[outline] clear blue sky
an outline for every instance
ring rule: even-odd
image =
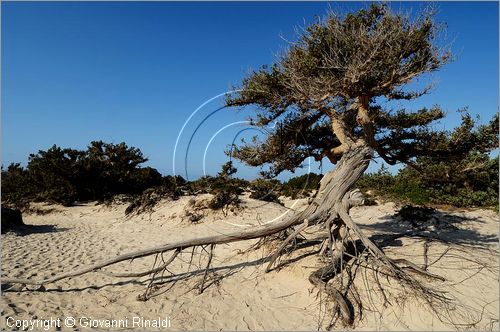
[[[147,164],[167,174],[172,172],[173,152],[178,133],[191,113],[205,101],[228,90],[232,84],[237,84],[249,70],[274,61],[277,53],[286,46],[286,41],[295,39],[294,28],[313,21],[316,15],[324,15],[329,7],[344,10],[359,8],[367,3],[337,3],[315,2],[302,3],[226,2],[209,3],[183,2],[4,2],[2,6],[2,165],[20,161],[25,166],[29,154],[56,144],[63,147],[84,148],[92,140],[126,143],[140,148],[150,160]],[[448,22],[447,34],[457,59],[435,75],[437,85],[432,93],[413,104],[414,108],[439,104],[450,113],[448,119],[440,125],[448,129],[457,124],[456,109],[466,106],[486,122],[498,110],[498,2],[438,2],[438,20]],[[209,103],[194,116],[180,137],[176,160],[176,173],[184,175],[184,156],[191,134],[195,132],[188,155],[190,178],[201,174],[206,144],[219,129],[233,122],[245,120],[248,114],[225,110],[216,113],[195,130],[204,118],[224,102],[219,98]],[[206,150],[206,171],[213,174],[227,159],[222,152],[244,125],[236,124],[221,131]],[[416,11],[423,3],[391,2],[392,7]],[[251,177],[257,171],[240,167],[240,176]],[[256,133],[248,130],[241,134],[246,136]],[[378,169],[378,165],[372,163],[370,170]]]

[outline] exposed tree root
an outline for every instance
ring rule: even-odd
[[[266,269],[266,273],[270,271],[273,264],[280,255],[284,248],[293,240],[299,235],[301,231],[308,227],[309,223],[308,219],[305,219],[304,223],[301,225],[288,236],[281,244],[272,256],[268,265]]]
[[[209,258],[208,256],[208,262],[204,273],[203,278],[200,284],[199,291],[200,295],[204,290],[204,287],[207,275],[212,261],[213,255],[213,251],[215,247],[215,243],[210,246]]]
[[[239,232],[183,240],[154,247],[121,255],[95,264],[81,269],[64,273],[42,280],[11,278],[2,278],[2,283],[14,284],[14,283],[30,285],[42,285],[52,283],[61,280],[82,275],[88,273],[98,271],[105,267],[121,262],[157,254],[174,250],[182,250],[193,247],[228,243],[232,242],[259,238],[276,233],[298,223],[296,219],[292,219],[270,224],[255,229]]]
[[[433,263],[427,264],[424,269],[406,260],[390,258],[362,232],[349,215],[349,208],[358,202],[351,199],[351,192],[354,184],[366,169],[371,155],[371,150],[364,145],[354,146],[353,151],[346,151],[335,171],[325,175],[314,201],[303,211],[286,220],[282,220],[252,229],[225,234],[183,240],[121,255],[78,270],[71,271],[41,280],[9,278],[2,278],[2,282],[8,284],[43,285],[92,272],[100,272],[112,277],[129,278],[149,277],[149,282],[144,293],[137,298],[146,301],[154,292],[157,285],[156,281],[163,281],[169,265],[177,259],[183,252],[192,250],[188,270],[189,271],[196,248],[201,247],[206,253],[208,258],[198,288],[200,293],[206,289],[207,277],[211,267],[215,245],[254,239],[261,239],[254,248],[261,244],[264,239],[278,236],[281,242],[268,261],[266,272],[270,271],[274,263],[292,243],[296,243],[301,234],[315,226],[323,229],[327,232],[316,232],[316,241],[323,240],[322,248],[318,250],[322,258],[326,258],[326,265],[309,275],[309,281],[335,305],[332,320],[339,316],[345,325],[351,325],[355,320],[355,307],[358,308],[358,317],[361,317],[363,304],[361,298],[353,284],[358,270],[362,266],[374,271],[375,285],[384,299],[384,305],[390,303],[385,290],[379,279],[379,275],[395,279],[414,293],[420,296],[434,309],[435,304],[448,302],[448,298],[426,286],[404,270],[409,269],[423,276],[440,280],[444,279],[425,270]],[[152,268],[144,272],[132,273],[112,273],[102,269],[111,265],[152,255],[156,256]],[[188,277],[202,274],[186,272],[178,274],[171,273],[167,280],[182,274]],[[163,253],[172,252],[171,257],[164,261]]]
[[[111,277],[128,278],[134,278],[143,277],[148,275],[157,273],[165,270],[170,263],[172,263],[180,252],[180,250],[178,249],[174,251],[174,252],[170,258],[160,266],[147,271],[136,273],[114,273],[106,271],[100,270],[96,270],[99,272],[103,274]]]

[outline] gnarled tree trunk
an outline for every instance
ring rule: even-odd
[[[328,285],[328,281],[338,275],[343,267],[342,263],[347,260],[344,254],[355,247],[354,238],[361,240],[365,248],[377,259],[389,269],[395,278],[415,281],[409,277],[378,249],[359,229],[349,216],[349,210],[352,204],[350,194],[356,182],[362,175],[368,166],[372,155],[372,149],[360,139],[343,150],[342,156],[334,170],[327,173],[322,180],[318,192],[308,207],[289,218],[252,229],[225,234],[187,239],[120,255],[84,268],[67,272],[45,279],[38,280],[28,279],[2,278],[4,284],[19,283],[33,285],[42,285],[92,272],[100,272],[115,277],[124,277],[128,278],[151,275],[151,281],[145,293],[139,298],[146,300],[149,296],[151,289],[151,285],[157,274],[165,270],[170,263],[174,261],[180,252],[189,248],[210,246],[210,257],[215,245],[239,241],[266,237],[297,226],[271,257],[266,271],[270,271],[273,264],[284,248],[305,229],[314,225],[324,225],[327,232],[323,244],[325,249],[323,253],[328,250],[329,263],[324,267],[312,273],[309,278],[310,282],[326,292],[338,305],[340,313],[345,323],[352,324],[354,314],[345,297],[345,293]],[[101,269],[106,267],[124,261],[152,255],[158,255],[169,251],[173,252],[171,258],[162,264],[155,265],[151,270],[134,273],[112,274]],[[210,269],[210,258],[206,269]],[[202,283],[200,290],[204,289]],[[426,291],[422,286],[421,290]]]

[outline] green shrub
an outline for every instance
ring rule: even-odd
[[[462,160],[437,160],[428,157],[418,159],[416,164],[420,171],[407,167],[400,171],[396,178],[398,184],[395,191],[398,195],[403,192],[405,198],[409,196],[414,203],[421,204],[430,202],[436,204],[447,204],[462,207],[485,206],[498,206],[498,181],[499,177],[498,158],[491,158],[486,154],[471,153]]]
[[[5,171],[2,166],[1,177],[1,197],[3,202],[14,208],[23,210],[27,205],[29,201],[33,198],[33,194],[35,190],[30,180],[27,170],[21,167],[19,163],[11,163]]]
[[[180,195],[180,191],[178,187],[170,185],[163,185],[155,187],[144,190],[142,194],[134,196],[131,202],[125,211],[125,214],[128,215],[134,212],[138,214],[146,212],[152,212],[154,207],[159,203],[162,198],[170,198],[174,200],[178,199]]]
[[[428,204],[430,201],[430,195],[428,191],[424,188],[421,185],[418,181],[410,179],[403,177],[396,177],[396,180],[392,188],[392,196],[400,200],[409,201],[414,204],[421,205]]]
[[[6,233],[10,231],[17,232],[21,231],[21,230],[25,225],[23,221],[21,211],[17,209],[13,209],[6,207],[2,205],[1,208],[1,234]]]
[[[489,192],[483,191],[473,191],[463,188],[459,188],[454,195],[450,194],[446,192],[441,192],[435,191],[432,195],[432,202],[438,204],[448,204],[459,207],[471,207],[490,206],[494,206],[498,204],[497,195],[494,191],[490,190]]]
[[[250,187],[251,191],[250,198],[256,199],[269,202],[274,202],[280,204],[277,193],[280,191],[281,184],[279,180],[272,180],[258,179],[250,182]]]
[[[235,206],[239,206],[240,201],[239,197],[237,193],[233,191],[225,191],[221,190],[221,191],[216,192],[212,199],[210,200],[209,204],[209,208],[214,209],[212,210],[217,210],[225,208],[231,205]]]
[[[12,200],[20,203],[21,198],[30,201],[52,201],[66,205],[70,205],[76,201],[97,200],[103,200],[108,199],[118,194],[129,194],[134,195],[142,193],[145,189],[161,185],[162,181],[161,173],[151,167],[141,168],[139,165],[147,161],[139,149],[127,146],[125,143],[111,144],[100,141],[93,141],[85,151],[59,147],[55,145],[45,151],[41,150],[37,153],[29,155],[28,168],[24,169],[17,164],[10,165],[6,171],[2,170],[2,195],[4,200]]]
[[[373,173],[364,174],[358,181],[356,185],[359,189],[363,191],[372,190],[376,192],[376,194],[384,196],[390,196],[392,188],[395,184],[396,181],[395,178],[388,170],[383,164],[377,172]]]
[[[231,160],[222,166],[220,171],[216,177],[206,176],[192,183],[192,187],[202,192],[212,194],[213,197],[209,203],[209,208],[214,210],[223,209],[231,205],[238,206],[240,202],[239,195],[243,194],[244,188],[248,187],[248,181],[231,177],[238,171],[233,166]]]
[[[399,171],[397,175],[393,175],[384,167],[375,173],[366,174],[357,182],[357,186],[363,191],[373,191],[376,196],[419,205],[431,204],[447,204],[460,207],[498,207],[498,158],[490,158],[484,154],[476,154],[472,153],[466,159],[459,161],[450,161],[436,160],[428,157],[418,159],[416,163],[417,169],[407,166]]]
[[[293,199],[301,197],[305,197],[309,195],[312,190],[318,190],[322,176],[318,174],[313,173],[309,173],[296,177],[290,178],[287,182],[283,183],[281,190],[281,194],[285,196],[291,197]]]

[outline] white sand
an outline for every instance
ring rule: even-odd
[[[208,283],[219,278],[200,295],[196,288],[201,276],[162,285],[157,291],[157,295],[146,302],[137,301],[136,297],[144,292],[148,278],[120,279],[92,273],[47,285],[46,292],[9,290],[2,293],[0,327],[4,330],[8,316],[17,319],[39,319],[75,317],[78,321],[82,317],[97,319],[128,319],[128,327],[132,329],[132,316],[150,319],[169,317],[172,330],[313,330],[326,328],[331,313],[326,314],[317,291],[308,281],[308,275],[322,264],[316,255],[310,253],[318,247],[303,248],[284,257],[282,261],[295,260],[278,271],[264,273],[266,252],[264,248],[242,252],[256,242],[246,241],[216,247],[214,259],[215,275],[211,272]],[[55,211],[45,215],[23,215],[25,223],[36,226],[33,233],[22,236],[9,233],[2,236],[2,276],[24,278],[42,278],[128,252],[180,239],[227,232],[264,223],[288,211],[282,206],[245,199],[246,208],[235,216],[230,211],[228,217],[222,214],[210,215],[197,224],[187,222],[183,211],[190,198],[184,197],[177,201],[163,201],[152,214],[124,217],[125,205],[109,207],[91,204],[67,208],[57,206]],[[445,282],[427,280],[427,284],[441,290],[446,290],[456,305],[451,314],[456,323],[473,325],[454,326],[442,321],[420,300],[407,295],[392,299],[392,305],[383,306],[382,297],[374,295],[371,300],[366,295],[366,287],[376,289],[370,269],[356,279],[360,294],[366,298],[362,320],[355,323],[354,330],[446,330],[463,329],[498,330],[499,302],[498,265],[498,215],[492,211],[482,210],[466,211],[454,210],[449,213],[471,219],[457,224],[458,229],[439,229],[439,236],[464,246],[453,246],[443,257],[433,264],[449,246],[443,243],[432,242],[429,249],[429,271],[447,278]],[[350,213],[367,234],[380,233],[385,234],[406,230],[404,225],[391,222],[389,216],[395,212],[394,204],[353,208]],[[407,259],[418,265],[423,265],[423,240],[404,237],[383,248],[390,257]],[[118,264],[106,270],[116,272],[149,270],[153,263],[153,257]],[[171,272],[186,272],[190,258],[189,249],[172,265]],[[206,256],[194,255],[192,270],[202,268],[206,262]],[[398,293],[398,283],[382,281],[382,285]],[[293,208],[303,207],[305,203],[302,199]],[[469,260],[480,260],[483,267]],[[286,201],[287,206],[293,205],[294,201]],[[37,205],[44,209],[55,207]],[[63,330],[71,330],[63,325]]]

